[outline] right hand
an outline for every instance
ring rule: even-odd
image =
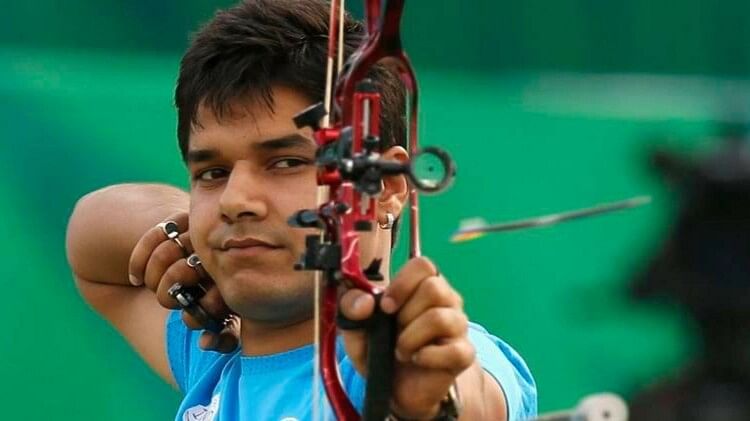
[[[166,308],[175,309],[181,308],[175,299],[167,293],[169,288],[177,282],[186,287],[202,287],[206,292],[197,302],[211,316],[219,321],[227,320],[226,326],[219,334],[203,330],[198,345],[203,349],[226,353],[234,351],[239,344],[240,330],[240,319],[227,306],[214,282],[203,270],[189,267],[186,261],[186,256],[193,252],[188,230],[188,212],[180,212],[169,216],[166,221],[173,221],[178,225],[180,233],[179,239],[186,249],[181,249],[175,241],[168,239],[160,227],[155,226],[144,233],[132,251],[129,263],[130,282],[137,286],[144,285],[156,294],[158,302]],[[194,330],[205,329],[205,326],[183,309],[182,318],[187,327]]]

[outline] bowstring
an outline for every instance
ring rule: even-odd
[[[344,34],[345,0],[331,0],[329,30],[329,51],[327,61],[324,103],[326,113],[321,122],[321,128],[330,128],[330,118],[333,108],[334,62],[334,56],[330,51],[334,44],[330,40],[334,32],[334,22],[338,25],[338,32],[336,48],[336,65],[335,76],[340,75],[343,66],[344,46]],[[313,347],[314,351],[313,360],[313,409],[312,418],[317,421],[321,419],[321,408],[323,415],[322,421],[327,421],[329,412],[322,408],[320,385],[322,381],[320,374],[320,317],[321,305],[322,271],[314,271],[314,332]],[[315,204],[318,208],[328,200],[330,195],[329,187],[318,185]],[[321,230],[321,241],[325,233]],[[337,23],[335,21],[338,14]]]

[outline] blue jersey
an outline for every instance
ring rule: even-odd
[[[179,311],[172,311],[167,320],[166,338],[170,367],[178,386],[185,395],[175,421],[294,421],[313,420],[313,346],[309,345],[275,354],[262,356],[242,356],[239,349],[229,355],[201,350],[198,345],[199,331],[189,331],[181,320]],[[526,364],[513,349],[478,325],[470,324],[469,335],[482,367],[500,383],[506,398],[510,420],[523,420],[536,414],[536,387]],[[352,363],[339,343],[337,355],[342,382],[347,394],[360,411],[364,397],[365,380],[355,370]],[[321,385],[318,389],[323,406],[320,419],[333,420]]]

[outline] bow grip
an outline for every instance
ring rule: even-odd
[[[380,307],[381,293],[375,295],[375,309],[370,318],[360,321],[355,321],[347,318],[338,312],[336,320],[338,327],[343,330],[365,329],[368,342],[367,351],[367,380],[364,405],[362,415],[362,421],[384,421],[390,413],[390,403],[393,391],[393,382],[395,359],[395,351],[397,327],[396,316],[382,311]]]

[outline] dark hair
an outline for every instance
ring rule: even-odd
[[[184,161],[187,153],[190,134],[194,125],[200,125],[198,118],[198,106],[205,105],[218,119],[227,116],[233,103],[238,100],[253,101],[264,104],[270,112],[274,106],[271,91],[273,86],[285,86],[301,93],[315,103],[323,100],[325,87],[325,67],[328,47],[329,3],[322,0],[245,0],[235,6],[219,12],[195,34],[189,47],[181,61],[174,101],[178,112],[178,143]],[[404,88],[395,73],[377,65],[369,76],[380,90],[382,107],[380,126],[381,148],[386,149],[395,145],[406,147]],[[344,27],[344,57],[349,57],[360,44],[365,34],[365,26],[347,14]],[[398,219],[392,229],[392,247],[397,243]]]
[[[203,104],[219,118],[227,115],[233,102],[238,100],[253,101],[263,104],[272,112],[274,103],[271,92],[272,86],[285,86],[303,94],[313,103],[323,101],[328,38],[329,4],[322,0],[246,0],[231,8],[217,12],[213,19],[198,31],[181,61],[175,96],[175,101],[178,113],[178,138],[180,150],[184,160],[188,148],[189,136],[194,125],[199,125],[198,108]],[[405,147],[404,90],[396,74],[378,66],[370,76],[380,89],[382,105],[381,137],[383,149],[397,144]],[[364,26],[347,14],[345,21],[345,57],[349,56],[362,41],[364,34]]]

